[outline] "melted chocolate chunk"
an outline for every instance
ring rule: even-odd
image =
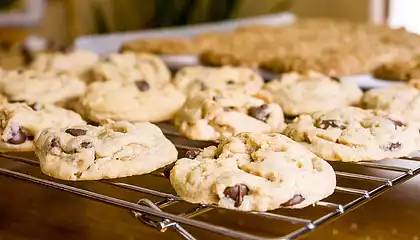
[[[23,45],[20,47],[20,51],[21,53],[25,64],[28,65],[33,61],[33,57],[31,52],[29,48],[25,45]]]
[[[401,143],[397,142],[393,143],[391,143],[387,145],[383,146],[381,146],[382,149],[386,151],[392,151],[401,147]]]
[[[267,104],[264,104],[258,107],[253,107],[249,109],[248,110],[248,115],[253,117],[261,121],[266,122],[271,113],[267,112],[268,106]]]
[[[140,81],[136,81],[135,84],[138,89],[142,92],[148,91],[150,87],[148,83],[144,80],[138,80]]]
[[[74,177],[75,176],[78,178],[80,178],[82,174],[82,172],[78,172],[74,173]]]
[[[39,103],[36,103],[29,105],[33,110],[38,111],[42,109],[43,107],[43,105]]]
[[[235,200],[235,204],[234,205],[235,207],[239,207],[242,203],[243,201],[243,197],[248,194],[249,190],[247,186],[243,184],[236,184],[235,186],[231,187],[227,187],[224,191],[224,195],[232,199],[233,200]]]
[[[87,132],[87,130],[83,129],[70,128],[65,131],[65,132],[73,136],[81,136],[86,134]]]
[[[328,127],[336,128],[340,128],[342,130],[346,129],[346,127],[342,125],[338,125],[337,122],[337,120],[324,120],[320,121],[317,125],[319,128],[324,129],[324,130],[330,128]]]
[[[169,167],[165,167],[163,173],[166,178],[170,178],[170,173],[173,167],[174,166],[167,166]]]
[[[25,103],[25,100],[11,100],[8,102],[13,103]]]
[[[298,204],[304,201],[305,199],[302,195],[298,194],[299,195],[294,195],[290,200],[282,204],[281,203],[281,207],[290,207]]]
[[[93,143],[91,142],[83,142],[79,145],[83,148],[92,148],[93,147]]]
[[[6,141],[10,144],[16,145],[21,144],[25,142],[27,138],[27,136],[20,128],[18,131],[14,132],[12,132],[12,134],[11,138],[10,138]]]
[[[185,153],[185,157],[190,159],[194,159],[201,153],[201,149],[191,149],[189,150]]]
[[[235,83],[236,82],[232,80],[228,80],[226,83],[229,85],[231,85]]]
[[[402,127],[406,125],[402,122],[397,120],[390,119],[388,120],[392,121],[395,126],[395,129],[399,128],[397,127]]]
[[[27,138],[28,141],[33,141],[34,140],[34,136],[32,136],[28,135]]]
[[[341,82],[340,78],[339,78],[335,76],[330,76],[330,80],[331,78],[332,80],[337,82]]]
[[[54,138],[55,139],[52,139],[50,143],[50,147],[55,148],[56,147],[60,147],[60,143],[59,143],[58,139]]]

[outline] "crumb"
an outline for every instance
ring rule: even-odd
[[[350,226],[350,230],[354,230],[354,231],[358,229],[358,225],[356,223],[352,223]]]
[[[334,236],[338,234],[340,232],[336,229],[333,229],[332,231],[332,235],[334,235]]]

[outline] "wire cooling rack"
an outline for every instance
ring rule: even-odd
[[[175,207],[179,204],[185,203],[179,196],[136,185],[118,181],[103,180],[99,182],[150,195],[161,200],[153,201],[148,198],[142,198],[137,202],[133,202],[56,182],[51,180],[47,180],[4,168],[0,168],[0,174],[68,192],[87,198],[129,210],[133,215],[143,223],[164,232],[167,228],[174,228],[183,238],[191,240],[196,239],[192,234],[181,225],[194,227],[239,239],[295,239],[307,234],[316,228],[329,222],[358,207],[389,190],[399,184],[408,180],[420,172],[420,157],[405,157],[397,159],[392,159],[376,162],[343,163],[340,168],[349,169],[360,168],[364,174],[353,171],[342,170],[333,163],[338,183],[332,198],[337,194],[341,194],[344,202],[331,201],[328,198],[302,210],[294,210],[283,212],[276,211],[268,212],[240,212],[248,217],[269,219],[276,222],[276,226],[282,223],[291,223],[294,229],[280,236],[269,237],[257,235],[241,230],[237,230],[224,226],[222,221],[219,225],[196,218],[218,208],[212,205],[188,204],[189,210],[176,214],[165,211],[168,207]],[[163,129],[168,138],[174,142],[180,152],[196,148],[197,142],[182,140],[175,131]],[[309,211],[320,207],[325,213],[315,219],[292,215],[293,211]],[[0,157],[39,167],[38,161],[8,154],[0,154]],[[165,172],[158,170],[150,175],[161,178],[166,178]],[[360,182],[369,183],[370,188],[360,188]],[[225,210],[232,215],[235,210]],[[265,231],[270,232],[270,228]]]

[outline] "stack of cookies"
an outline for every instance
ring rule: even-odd
[[[414,79],[407,85],[396,84],[390,87],[363,92],[356,84],[342,81],[337,76],[352,74],[370,70],[391,58],[409,59],[416,51],[417,36],[398,30],[340,22],[319,21],[301,21],[291,27],[251,27],[239,29],[231,33],[204,34],[193,39],[151,40],[125,44],[122,52],[102,57],[85,50],[46,51],[34,54],[31,62],[18,69],[0,71],[0,135],[0,152],[36,151],[43,173],[55,178],[74,181],[124,177],[145,174],[174,163],[169,175],[172,186],[181,198],[193,203],[215,204],[221,207],[246,211],[265,211],[280,208],[303,208],[327,197],[334,192],[336,180],[334,171],[327,161],[353,162],[402,157],[418,150],[420,121],[416,108],[420,93],[418,81]],[[188,151],[179,161],[176,146],[167,139],[160,128],[150,122],[166,122],[173,125],[182,136],[191,140],[213,141],[216,146]],[[188,66],[177,71],[174,76],[162,60],[152,53],[175,54],[201,54],[203,59],[214,66]],[[282,74],[267,82],[251,67],[265,66]]]

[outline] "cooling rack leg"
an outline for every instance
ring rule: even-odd
[[[187,231],[181,226],[177,223],[169,220],[170,219],[164,219],[163,221],[159,220],[160,221],[155,221],[147,217],[147,215],[134,211],[132,211],[136,218],[137,218],[147,225],[160,229],[162,231],[166,231],[167,227],[172,227],[184,238],[188,240],[196,240],[196,238],[194,237]],[[148,199],[145,198],[141,199],[137,202],[138,204],[146,206],[158,211],[162,211],[157,205],[150,200]]]

